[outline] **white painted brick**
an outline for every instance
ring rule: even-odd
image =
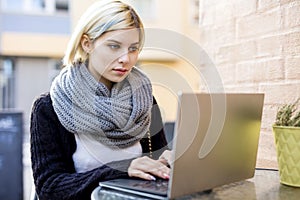
[[[216,14],[216,10],[215,6],[212,6],[203,8],[204,9],[202,13],[201,14],[200,19],[200,23],[202,26],[213,25],[215,22]]]
[[[260,57],[269,57],[280,56],[282,53],[283,46],[281,36],[275,35],[267,37],[255,40],[257,41],[257,56]]]
[[[260,62],[258,67],[261,68],[266,69],[263,71],[265,78],[259,81],[271,81],[283,80],[285,77],[284,63],[282,59],[281,58],[277,59],[275,59],[277,58],[269,60]],[[256,72],[261,73],[259,70]],[[258,81],[260,80],[256,80]]]
[[[257,162],[258,167],[273,168],[273,167],[277,168],[277,163],[276,148],[274,140],[274,137],[272,133],[267,133],[261,132],[260,136],[258,152],[257,158],[258,164]]]
[[[281,5],[285,4],[294,3],[298,1],[299,0],[279,0]]]
[[[258,165],[262,167],[266,167],[266,163],[277,166],[276,155],[272,128],[277,110],[279,105],[293,101],[300,96],[300,33],[299,29],[300,21],[300,0],[230,0],[226,1],[208,0],[203,0],[201,3],[201,16],[203,16],[203,21],[206,25],[200,27],[201,31],[200,40],[204,47],[209,50],[209,54],[212,55],[224,84],[225,91],[230,92],[258,92],[265,93],[265,100],[259,148]]]
[[[213,33],[214,37],[213,39],[215,43],[215,45],[222,46],[227,44],[231,44],[235,42],[236,34],[236,29],[235,20],[233,19],[229,20],[228,20],[220,25],[216,25],[213,29],[214,35]]]
[[[256,7],[256,1],[258,0],[234,0],[233,3],[234,11],[234,15],[237,16],[243,16],[248,15],[255,12],[257,8]]]
[[[218,66],[218,70],[221,78],[222,80],[225,85],[230,84],[228,85],[232,84],[236,84],[236,77],[235,66],[232,64],[226,64]]]
[[[264,9],[269,9],[275,7],[279,7],[280,5],[280,0],[258,0],[258,8],[259,10]]]
[[[218,52],[217,53],[217,58],[220,63],[228,62],[231,63],[238,62],[246,60],[251,60],[255,58],[257,54],[256,42],[254,41],[249,41],[245,42],[242,42],[242,43],[225,46],[221,46]]]
[[[284,80],[285,75],[283,61],[282,59],[273,59],[269,60],[257,61],[242,62],[237,64],[236,69],[236,78],[238,83],[247,83],[245,82],[254,83],[267,82],[277,80]]]
[[[236,75],[237,83],[250,83],[254,82],[255,75],[254,72],[255,63],[251,61],[250,62],[246,62],[238,63],[236,67]],[[259,73],[260,77],[259,75],[258,79],[262,79],[264,75],[260,74]]]
[[[283,46],[283,51],[284,55],[288,56],[299,55],[300,55],[300,31],[295,32],[289,33],[283,36],[283,42],[282,40]]]
[[[260,87],[260,91],[266,94],[265,97],[265,103],[268,104],[276,104],[292,102],[299,97],[300,97],[300,80],[299,82],[291,83],[281,83],[271,82],[267,84],[261,84]]]
[[[217,24],[221,24],[234,17],[234,11],[233,4],[228,1],[220,1],[217,5],[216,3],[216,8],[215,23]]]
[[[253,37],[272,32],[280,30],[281,24],[281,14],[280,9],[278,9],[260,14],[250,15],[250,16],[238,19],[237,24],[238,38],[242,38]]]
[[[299,1],[296,3],[290,4],[285,7],[284,11],[284,24],[285,28],[292,28],[300,25],[300,1]]]
[[[291,57],[286,59],[285,68],[286,66],[286,77],[288,80],[292,79],[299,80],[300,82],[300,56],[296,56],[298,57]],[[300,91],[300,88],[299,89]]]

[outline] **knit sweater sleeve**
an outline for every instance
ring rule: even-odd
[[[156,100],[153,96],[153,104],[151,112],[151,123],[150,127],[151,141],[151,146],[152,155],[154,159],[158,159],[161,154],[166,150],[170,148],[168,148],[168,143],[165,136],[164,128],[160,110]],[[149,140],[148,138],[144,138],[139,142],[142,144],[143,151],[147,156],[149,153]]]
[[[30,129],[31,135],[30,141],[31,145],[31,156],[33,175],[37,193],[40,200],[73,199],[81,199],[79,200],[90,199],[91,191],[98,186],[99,181],[123,177],[128,177],[127,170],[132,160],[125,160],[113,162],[84,173],[76,173],[73,161],[72,156],[76,148],[76,142],[73,134],[69,133],[60,123],[53,109],[51,100],[49,94],[43,95],[35,101],[32,109]]]

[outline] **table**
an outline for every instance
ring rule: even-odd
[[[260,169],[256,169],[254,177],[250,179],[229,184],[216,188],[210,193],[207,194],[203,193],[197,193],[185,196],[177,199],[180,200],[194,200],[198,199],[205,200],[264,200],[300,200],[300,188],[288,186],[280,184],[279,177],[279,172],[276,170]],[[118,193],[114,192],[110,194],[105,190],[101,190],[99,186],[92,192],[92,200],[119,200],[138,199],[143,200],[147,199],[135,196],[130,197],[130,198],[122,196],[122,193]]]

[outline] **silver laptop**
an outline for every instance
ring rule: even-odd
[[[264,100],[264,94],[232,93],[228,94],[224,93],[215,93],[211,94],[203,93],[181,93],[179,97],[178,111],[173,140],[171,171],[170,178],[167,183],[159,179],[158,183],[154,181],[147,181],[139,179],[117,179],[98,183],[103,188],[108,188],[146,197],[153,199],[171,199],[196,192],[209,191],[219,186],[250,178],[254,176],[257,154],[261,123]]]

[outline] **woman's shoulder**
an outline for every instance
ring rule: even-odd
[[[47,104],[52,104],[50,96],[50,94],[48,91],[47,93],[43,93],[38,96],[34,99],[34,105],[37,105],[44,104],[42,105]]]
[[[46,93],[44,93],[38,96],[34,101],[32,108],[32,112],[48,111],[52,111],[53,109],[52,102],[50,97],[50,93],[48,92]]]

